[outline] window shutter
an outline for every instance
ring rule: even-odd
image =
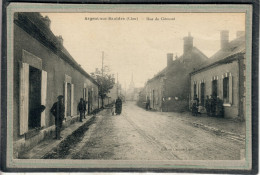
[[[65,119],[67,116],[67,82],[64,82],[64,103],[65,109],[64,113],[65,115]]]
[[[230,75],[229,78],[229,103],[232,104],[233,95],[232,91],[233,91],[232,83],[233,85],[232,75]]]
[[[73,116],[73,108],[74,104],[73,106],[74,100],[74,84],[71,84],[71,116]]]
[[[20,70],[20,111],[19,109],[20,115],[19,121],[20,123],[20,135],[21,135],[28,131],[28,126],[29,108],[29,64],[25,63],[22,63],[22,66]]]
[[[47,90],[47,72],[43,70],[42,69],[42,73],[41,88],[41,104],[45,106],[46,106],[46,102]],[[41,127],[44,127],[45,125],[45,120],[46,110],[44,110],[41,114]]]

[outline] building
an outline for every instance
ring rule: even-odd
[[[131,82],[130,81],[129,86],[127,90],[126,99],[126,100],[131,101],[137,100],[135,98],[136,95],[135,90],[135,84],[133,79],[133,75],[132,73]]]
[[[200,66],[204,62],[208,59],[200,50],[193,46],[193,38],[190,34],[184,38],[183,55],[179,57],[175,56],[174,59],[172,53],[167,53],[167,66],[161,71],[152,78],[153,79],[148,80],[144,88],[146,92],[146,97],[150,97],[150,106],[154,109],[160,111],[184,111],[189,109],[189,96],[190,78],[189,73],[195,68]]]
[[[88,112],[90,113],[98,107],[98,83],[86,72],[82,68],[72,57],[63,46],[63,40],[61,36],[56,37],[50,30],[50,21],[48,17],[44,17],[39,13],[27,13],[14,13],[14,40],[13,74],[14,72],[13,83],[14,94],[13,99],[13,130],[14,152],[14,157],[19,157],[20,153],[29,149],[45,138],[52,137],[52,134],[55,130],[55,120],[50,111],[51,107],[57,100],[57,96],[63,95],[65,104],[65,115],[64,128],[78,119],[77,105],[81,97],[88,101]],[[41,104],[47,108],[41,113],[36,113],[37,109]]]
[[[201,104],[205,107],[205,100],[206,96],[213,96],[218,97],[223,100],[224,112],[224,116],[227,118],[236,118],[244,121],[245,101],[245,91],[244,86],[245,78],[245,74],[244,70],[245,66],[245,33],[241,31],[237,32],[237,38],[230,42],[229,41],[229,31],[221,31],[220,35],[221,45],[221,49],[216,53],[206,62],[200,67],[194,71],[190,73],[191,79],[191,84],[190,88],[191,92],[191,98],[197,95]]]

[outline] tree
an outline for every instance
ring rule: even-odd
[[[97,68],[96,67],[96,71],[92,73],[91,74],[91,75],[97,82],[100,86],[99,89],[99,95],[102,101],[102,109],[104,106],[104,100],[107,96],[107,95],[110,91],[110,89],[112,89],[115,83],[115,80],[114,75],[109,73],[109,69],[106,70],[108,71],[103,71],[103,75],[102,76],[102,71]]]

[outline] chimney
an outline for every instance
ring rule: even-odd
[[[220,37],[221,45],[221,49],[224,50],[227,48],[229,41],[229,31],[225,30],[224,30],[220,32]]]
[[[167,66],[171,65],[173,61],[173,53],[167,53]]]
[[[183,38],[184,40],[184,45],[183,50],[184,48],[183,52],[184,54],[188,52],[192,51],[193,45],[193,38],[190,33],[190,32],[187,34],[189,35]]]
[[[245,31],[237,31],[236,34],[236,38],[241,38],[239,37],[245,36]]]
[[[57,36],[56,37],[61,45],[63,45],[63,39],[61,35]]]
[[[42,17],[42,21],[50,28],[51,21],[48,16],[44,16],[46,17]]]

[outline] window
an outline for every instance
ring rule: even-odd
[[[201,83],[201,94],[200,92],[201,96],[201,105],[204,106],[205,96],[205,83]]]
[[[74,112],[73,110],[74,102],[74,84],[71,83],[72,81],[71,77],[67,75],[65,75],[65,82],[64,87],[65,85],[64,89],[65,89],[64,95],[65,99],[64,97],[65,113],[65,117],[69,116],[73,116]]]
[[[197,86],[198,85],[194,84],[194,91],[193,89],[194,99],[197,94],[196,91],[197,93]]]
[[[229,77],[225,77],[223,80],[223,99],[224,103],[228,103],[229,101]]]
[[[212,95],[215,99],[218,95],[218,90],[217,86],[218,84],[217,80],[213,80],[212,83]]]
[[[44,127],[45,125],[45,116],[46,110],[42,111],[44,112],[39,112],[41,107],[41,105],[46,105],[47,86],[47,72],[29,65],[28,63],[22,63],[21,67],[20,68],[20,93],[19,91],[20,97],[19,115],[20,131],[20,135],[27,133],[29,129],[33,129],[39,127]]]

